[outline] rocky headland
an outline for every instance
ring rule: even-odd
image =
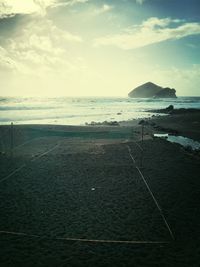
[[[151,82],[148,82],[144,84],[133,89],[128,95],[129,97],[134,98],[176,98],[176,90],[174,89],[168,88],[164,88],[155,84]]]

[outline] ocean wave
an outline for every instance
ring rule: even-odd
[[[170,105],[172,105],[176,108],[200,108],[200,97],[179,97],[176,99],[167,99],[141,98],[143,99],[135,98],[115,98],[117,97],[109,98],[65,98],[67,97],[59,98],[14,98],[0,97],[0,124],[7,124],[11,122],[18,123],[53,123],[55,122],[65,124],[78,125],[83,124],[86,122],[95,121],[99,122],[107,120],[126,120],[140,117],[147,116],[146,110],[159,109],[165,108]]]
[[[154,99],[152,98],[148,99],[144,98],[140,99],[132,99],[134,100],[130,102],[145,103],[160,103],[158,102],[165,103],[187,103],[185,104],[190,103],[200,103],[200,97],[195,97],[193,98],[180,98],[172,99],[174,98],[163,99],[165,98],[158,99]]]
[[[2,111],[17,110],[23,111],[24,110],[46,110],[57,109],[57,107],[48,107],[50,106],[46,107],[36,107],[38,106],[34,107],[26,107],[20,106],[22,107],[16,106],[0,106],[0,110]]]
[[[7,122],[16,121],[29,121],[36,120],[40,121],[45,120],[50,120],[65,119],[82,118],[98,117],[111,116],[114,114],[112,113],[101,113],[85,114],[69,114],[65,113],[67,114],[63,114],[53,115],[52,114],[46,115],[48,114],[41,116],[40,114],[38,115],[30,114],[30,116],[23,114],[20,116],[13,115],[13,117],[9,116],[5,117],[0,117],[0,122],[4,122],[9,121]]]
[[[0,98],[0,102],[4,102],[8,100],[5,98]]]

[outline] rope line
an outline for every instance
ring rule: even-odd
[[[54,237],[42,236],[33,234],[29,234],[21,232],[5,231],[0,231],[0,234],[5,234],[19,236],[25,236],[34,238],[51,239],[56,240],[75,241],[79,242],[98,243],[108,243],[129,244],[165,244],[170,243],[167,241],[156,241],[146,240],[142,241],[138,240],[115,240],[95,239],[78,238],[62,237]],[[127,145],[129,153],[130,156],[134,164],[146,186],[155,204],[158,209],[163,220],[173,240],[175,238],[174,237],[169,225],[158,203],[151,190],[142,173],[138,166],[137,167],[136,161],[131,153],[131,148]],[[23,164],[4,178],[0,180],[0,183],[8,179],[21,170],[25,167],[26,167],[28,163],[24,164]],[[60,145],[58,144],[57,143],[54,147],[42,153],[36,157],[33,156],[30,161],[33,162],[54,150]],[[143,149],[137,142],[134,142],[142,151]],[[23,144],[18,146],[19,147],[25,144],[31,142],[31,140]]]
[[[38,156],[30,160],[33,162],[34,162],[34,161],[39,159],[45,155],[46,155],[57,148],[60,144],[56,144],[55,146],[47,151],[46,151]]]
[[[173,240],[175,239],[172,231],[167,221],[159,204],[155,197],[146,180],[139,167],[137,166],[136,161],[131,153],[131,150],[128,144],[127,146],[129,153],[130,156],[132,160],[135,165],[135,166],[139,173],[151,196],[157,208],[158,209],[161,216],[167,229],[168,229],[170,235]]]
[[[4,234],[20,236],[24,236],[36,238],[47,239],[57,240],[74,241],[80,242],[97,243],[109,243],[134,244],[166,244],[170,242],[164,241],[146,241],[128,240],[113,240],[95,239],[76,238],[62,237],[54,237],[42,236],[33,234],[29,234],[21,232],[5,231],[0,231],[0,234]]]
[[[8,179],[21,170],[28,165],[28,163],[24,164],[26,163],[23,164],[12,172],[0,180],[0,184],[1,183],[6,180]],[[30,161],[31,162],[33,162],[47,154],[56,149],[59,145],[60,144],[56,144],[54,147],[46,151],[38,156],[34,158],[34,157],[33,155]]]
[[[93,239],[89,239],[67,238],[56,238],[60,240],[73,241],[87,242],[94,243],[113,243],[130,244],[165,244],[170,242],[162,241],[145,241],[129,240],[105,240]]]
[[[15,150],[29,143],[32,143],[33,141],[41,139],[41,137],[37,137],[39,138],[33,138],[21,144],[14,147],[13,150]]]
[[[142,146],[135,141],[134,140],[130,140],[133,142],[138,146],[141,151],[143,151],[144,150]]]
[[[19,168],[16,169],[8,175],[7,176],[0,180],[0,183],[8,179],[16,173],[18,172],[26,166],[26,164],[22,164]]]

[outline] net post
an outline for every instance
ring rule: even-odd
[[[11,122],[10,131],[10,151],[11,157],[13,157],[13,153],[14,143],[14,126],[13,122]]]
[[[144,153],[143,155],[144,151],[144,145],[143,147],[144,138],[144,121],[141,125],[141,143],[142,141],[141,146],[142,147],[141,151],[140,166],[140,168],[143,168],[143,159]]]

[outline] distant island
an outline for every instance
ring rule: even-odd
[[[155,84],[151,82],[148,82],[144,84],[133,89],[128,95],[129,97],[134,98],[177,98],[175,89],[168,88],[164,88]]]

